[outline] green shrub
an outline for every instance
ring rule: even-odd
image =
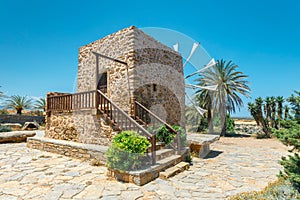
[[[184,145],[184,147],[187,146],[187,137],[185,129],[182,128],[182,127],[175,125],[173,126],[172,126],[176,131],[176,132],[180,131],[181,146],[183,147]]]
[[[0,114],[3,115],[8,115],[9,114],[7,110],[0,110]]]
[[[106,153],[107,158],[107,162],[106,164],[108,168],[124,171],[135,170],[139,169],[147,163],[147,157],[144,155],[151,143],[144,137],[133,131],[124,131],[117,135],[113,139],[112,144]]]
[[[280,163],[284,166],[284,171],[280,173],[280,176],[290,180],[293,185],[300,191],[300,158],[299,154],[300,148],[300,125],[295,122],[291,121],[282,121],[281,125],[288,128],[279,129],[279,130],[274,129],[273,134],[281,140],[285,145],[293,147],[291,151],[295,151],[294,155],[290,155],[287,157],[283,157]]]
[[[176,139],[176,134],[172,132],[164,125],[162,125],[155,131],[157,140],[158,140],[165,143],[167,145],[173,142],[174,139]],[[177,125],[173,125],[172,127],[176,132],[180,131],[181,146],[187,146],[186,137],[186,130],[181,127]]]
[[[229,133],[234,133],[235,131],[235,125],[234,120],[229,116],[231,115],[227,115],[226,118],[226,131]]]
[[[291,200],[295,200],[300,198],[300,195],[298,191],[294,189],[290,182],[281,178],[282,179],[278,179],[275,183],[270,183],[264,190],[257,192],[258,191],[251,192],[247,192],[236,195],[229,198],[229,200],[279,200],[285,200],[289,199]]]
[[[165,143],[167,145],[169,144],[174,140],[175,136],[174,134],[170,132],[168,128],[164,125],[163,125],[159,127],[156,132],[156,136],[157,140],[158,140]]]
[[[12,131],[11,127],[5,126],[1,126],[0,124],[0,132],[8,132]]]

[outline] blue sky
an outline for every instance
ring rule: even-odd
[[[162,27],[172,29],[183,33],[200,42],[213,58],[231,60],[240,66],[240,70],[249,75],[252,99],[245,100],[245,104],[259,96],[289,96],[293,90],[300,90],[300,24],[300,2],[296,0],[276,1],[259,0],[245,1],[230,0],[184,1],[92,1],[34,0],[20,1],[0,0],[0,20],[1,24],[0,39],[0,51],[1,55],[0,70],[1,76],[0,80],[1,90],[8,95],[18,94],[38,97],[43,96],[50,91],[72,92],[77,70],[77,56],[79,47],[123,28],[133,25],[140,27]],[[235,115],[239,116],[248,116],[246,108]]]

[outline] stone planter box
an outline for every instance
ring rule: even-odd
[[[144,185],[159,177],[159,173],[164,170],[177,164],[186,159],[186,157],[189,153],[189,148],[186,147],[186,148],[182,150],[180,155],[173,155],[161,160],[157,161],[156,164],[151,166],[146,169],[133,171],[122,171],[108,168],[107,176],[114,178],[119,181],[130,183],[133,183],[140,186]]]

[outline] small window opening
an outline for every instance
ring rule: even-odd
[[[157,90],[157,84],[153,84],[153,91],[156,92]]]

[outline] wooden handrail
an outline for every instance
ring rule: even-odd
[[[118,106],[109,98],[105,95],[102,91],[98,90],[99,98],[98,103],[99,101],[99,109],[101,113],[113,123],[117,125],[118,126],[120,130],[133,130],[143,135],[149,139],[151,143],[151,154],[152,164],[156,164],[156,150],[155,152],[156,144],[156,136],[150,133],[142,126],[138,123],[125,112]],[[124,123],[125,120],[125,125]]]
[[[150,133],[142,126],[129,115],[118,106],[100,90],[92,90],[94,91],[83,92],[72,94],[66,94],[54,96],[47,97],[47,111],[69,111],[85,109],[99,109],[102,114],[107,118],[114,124],[118,126],[120,130],[133,130],[143,135],[148,138],[151,142],[151,150],[152,164],[156,164],[156,135]],[[161,123],[166,125],[167,128],[173,132],[176,133],[174,129],[153,113],[146,108],[141,104],[135,101],[134,106],[138,106]]]
[[[159,118],[159,117],[149,110],[144,106],[140,103],[136,101],[135,100],[135,104],[142,108],[142,109],[146,111],[146,113],[150,114],[150,115],[158,121],[163,124],[170,130],[174,133],[177,133],[177,131],[171,126],[163,120]]]
[[[137,127],[137,128],[141,130],[141,131],[144,135],[144,136],[148,137],[152,137],[152,134],[151,134],[133,119],[125,112],[120,108],[109,98],[102,92],[99,89],[98,92],[100,95],[100,109],[103,104],[101,104],[101,98],[103,98],[107,100],[111,106],[108,105],[108,106],[110,109],[109,118],[112,120],[116,120],[118,119],[114,119],[112,115],[114,115],[111,113],[115,111],[113,110],[116,110],[122,115],[123,119],[129,120],[132,124],[133,125]],[[122,130],[125,129],[125,131],[127,127],[123,127],[118,127],[121,128]],[[103,109],[105,107],[104,105]]]
[[[47,97],[47,111],[68,111],[84,109],[92,109],[97,107],[97,103],[95,100],[96,90],[93,91],[83,92],[72,94],[67,94],[52,96]]]
[[[145,123],[146,120],[138,113],[138,111],[141,107],[142,111],[142,113],[144,113],[148,114],[156,120],[166,126],[167,130],[168,129],[175,134],[176,134],[177,152],[177,154],[180,154],[181,146],[181,141],[180,134],[181,136],[180,130],[176,131],[173,127],[160,118],[148,109],[140,103],[136,101],[134,101],[134,112],[135,118],[138,118]]]

